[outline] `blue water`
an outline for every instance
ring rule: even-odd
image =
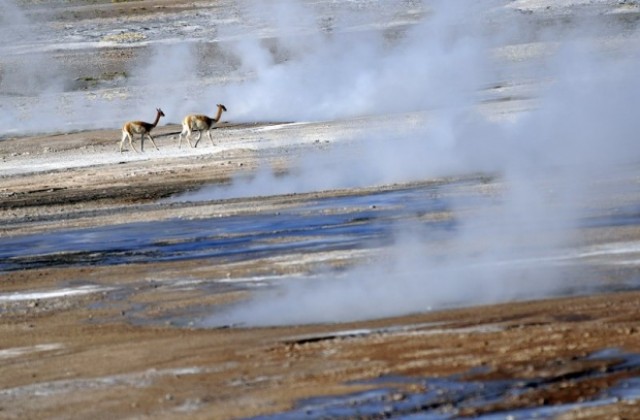
[[[222,258],[236,260],[266,257],[288,252],[311,252],[325,250],[354,249],[385,243],[390,240],[392,230],[406,218],[411,218],[425,213],[449,210],[449,203],[433,194],[435,187],[388,191],[369,195],[316,199],[303,203],[300,207],[277,213],[194,219],[176,219],[153,222],[135,223],[84,229],[63,230],[39,234],[19,236],[0,239],[0,272],[29,268],[77,265],[108,265],[134,263],[171,261],[204,258]],[[436,231],[453,229],[453,221],[423,223]]]
[[[386,377],[359,383],[373,385],[375,389],[343,395],[310,398],[299,401],[294,409],[277,414],[254,417],[253,420],[344,419],[365,418],[424,419],[448,419],[459,418],[460,410],[472,408],[481,410],[472,418],[492,419],[519,418],[548,418],[575,409],[605,405],[622,400],[632,401],[640,398],[640,382],[637,376],[640,371],[640,356],[621,352],[614,348],[587,356],[583,360],[600,360],[610,362],[607,370],[585,366],[583,371],[575,372],[571,379],[562,374],[556,377],[492,380],[487,381],[465,380],[464,374],[441,378]],[[571,383],[578,386],[580,382],[608,376],[622,375],[627,377],[613,386],[586,400],[550,405],[537,405],[501,411],[496,405],[514,396],[563,383]],[[421,384],[425,392],[405,392],[399,384]],[[394,399],[392,395],[402,393],[402,398]],[[482,412],[482,407],[491,407],[487,412]]]
[[[477,194],[456,194],[456,189],[465,182],[440,185],[431,185],[377,192],[365,195],[352,195],[324,198],[311,198],[294,208],[277,213],[266,213],[197,219],[178,219],[97,227],[84,229],[69,229],[37,234],[0,238],[0,272],[30,268],[77,265],[109,265],[183,260],[205,258],[223,258],[229,260],[242,260],[265,257],[292,252],[308,252],[363,248],[386,244],[391,241],[393,232],[404,223],[411,223],[410,228],[426,227],[425,231],[440,235],[455,230],[455,219],[442,221],[426,221],[418,217],[426,214],[479,208],[496,205],[496,198]],[[609,215],[584,218],[577,224],[584,228],[604,227],[640,224],[640,206],[629,206]],[[531,226],[538,231],[540,226]]]

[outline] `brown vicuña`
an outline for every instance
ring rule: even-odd
[[[156,127],[161,117],[166,116],[160,108],[156,108],[157,114],[154,122],[150,123],[141,121],[129,121],[124,124],[122,130],[122,139],[120,145],[120,152],[122,153],[125,140],[127,138],[129,139],[129,143],[132,149],[137,152],[133,144],[133,134],[141,134],[141,151],[143,151],[144,135],[148,136],[157,150],[159,150],[153,138],[150,134],[151,130]]]
[[[205,115],[194,114],[188,115],[182,120],[182,130],[179,136],[179,149],[181,146],[183,136],[186,136],[187,140],[192,148],[196,147],[201,137],[202,131],[206,131],[213,147],[214,143],[211,134],[211,130],[213,129],[215,124],[219,122],[223,111],[227,111],[226,107],[221,104],[217,104],[217,112],[216,117],[212,118]],[[198,136],[195,143],[195,146],[191,144],[190,137],[193,131],[198,131]]]

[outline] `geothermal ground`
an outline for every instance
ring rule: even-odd
[[[447,106],[427,105],[314,119],[293,111],[306,92],[297,90],[262,114],[251,109],[251,98],[234,98],[233,84],[260,82],[263,68],[246,68],[247,55],[233,55],[227,45],[256,38],[272,58],[273,70],[297,62],[296,48],[278,43],[284,29],[299,37],[309,36],[306,19],[288,19],[284,28],[263,24],[249,2],[226,0],[204,2],[155,0],[122,2],[19,2],[3,10],[5,46],[0,47],[0,314],[0,418],[449,418],[465,416],[493,418],[640,418],[640,155],[630,146],[605,166],[559,161],[533,147],[518,158],[542,155],[551,168],[518,177],[485,159],[476,141],[495,148],[484,124],[458,133],[472,151],[463,163],[443,153],[440,143],[407,154],[398,138],[429,138]],[[635,2],[530,1],[488,2],[485,32],[519,25],[528,29],[488,48],[499,74],[471,92],[473,120],[505,125],[545,107],[541,92],[552,83],[545,60],[565,37],[593,41],[609,60],[637,55],[639,8]],[[401,2],[389,2],[283,2],[280,11],[311,7],[322,35],[339,32],[358,39],[380,34],[393,47],[436,10],[430,2]],[[228,106],[210,141],[205,134],[195,149],[179,142],[180,118],[192,107],[212,115],[216,101]],[[151,120],[158,105],[168,114],[152,132],[159,150],[146,139],[143,152],[119,151],[120,127],[127,119]],[[605,148],[581,144],[570,156],[596,149],[587,162],[620,145],[615,136],[637,140],[637,135],[611,129]],[[171,63],[187,56],[197,71],[187,75]],[[605,112],[577,122],[609,127]],[[154,75],[171,83],[144,82],[151,61]],[[194,54],[176,48],[186,42],[199,45]],[[372,163],[372,149],[383,146],[383,159]],[[574,35],[584,18],[591,30]],[[558,128],[558,143],[571,134]],[[391,147],[384,147],[386,137],[396,137]],[[296,90],[296,75],[285,77]],[[624,104],[637,113],[637,101]],[[567,166],[575,176],[567,183]],[[270,72],[265,87],[278,75]],[[44,88],[54,79],[57,89]]]

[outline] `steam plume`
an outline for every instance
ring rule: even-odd
[[[536,109],[513,120],[486,121],[473,111],[477,104],[471,92],[484,78],[462,72],[453,77],[443,68],[477,69],[482,76],[498,73],[476,46],[493,45],[493,40],[474,39],[464,43],[465,36],[445,40],[427,29],[434,22],[464,21],[466,2],[452,2],[410,32],[398,51],[385,52],[408,63],[425,63],[423,70],[441,62],[443,72],[429,72],[423,83],[434,90],[436,111],[426,124],[411,132],[372,134],[360,142],[366,157],[358,167],[332,167],[332,175],[347,187],[354,173],[367,175],[374,166],[377,173],[366,182],[380,183],[414,179],[454,171],[491,171],[501,174],[502,196],[493,207],[469,213],[456,212],[456,202],[451,203],[459,227],[447,241],[452,251],[444,258],[437,253],[421,225],[397,231],[394,245],[375,262],[340,273],[331,273],[301,281],[283,281],[275,291],[260,294],[225,313],[212,316],[207,322],[255,325],[348,321],[403,314],[436,308],[548,296],[576,286],[586,290],[592,285],[565,280],[576,277],[575,267],[557,267],[557,259],[565,255],[592,195],[608,193],[597,187],[599,180],[614,172],[622,164],[639,161],[640,147],[635,139],[640,129],[640,119],[633,117],[634,104],[640,99],[640,87],[634,80],[640,66],[637,53],[613,59],[587,38],[577,43],[574,36],[550,57],[537,77],[554,80],[539,96]],[[387,63],[383,50],[365,44],[365,53],[347,67],[347,74],[366,74],[371,62]],[[289,75],[294,81],[303,73],[293,63],[277,70],[285,75],[268,72],[258,90],[276,86]],[[358,96],[375,97],[393,87],[376,78],[369,91],[346,90]],[[421,95],[407,95],[412,107],[429,107]],[[302,166],[310,169],[300,176],[305,179],[318,178],[317,166]],[[425,93],[419,79],[409,76],[399,79],[414,84],[417,92]],[[433,34],[424,38],[420,48],[410,42],[414,33]],[[431,54],[423,61],[425,51],[433,52],[445,44],[442,55]],[[346,60],[337,53],[333,62],[345,66]]]

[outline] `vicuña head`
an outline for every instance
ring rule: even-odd
[[[120,145],[120,152],[122,153],[124,143],[126,138],[129,138],[129,143],[132,149],[137,152],[133,144],[133,134],[141,134],[141,151],[143,151],[144,135],[148,136],[157,150],[159,150],[153,138],[150,134],[151,130],[156,127],[161,117],[166,116],[161,109],[157,108],[157,114],[153,123],[151,123],[140,121],[129,121],[124,124],[122,130],[122,139]]]
[[[217,104],[217,111],[216,116],[212,118],[205,115],[197,114],[193,114],[185,116],[182,122],[182,130],[179,136],[179,148],[181,147],[182,139],[184,135],[192,148],[196,147],[202,135],[202,131],[206,131],[213,147],[214,143],[211,135],[211,131],[220,120],[223,111],[226,112],[227,110],[225,106],[221,104]],[[195,145],[192,145],[190,138],[193,131],[198,131],[198,137],[196,140]]]

